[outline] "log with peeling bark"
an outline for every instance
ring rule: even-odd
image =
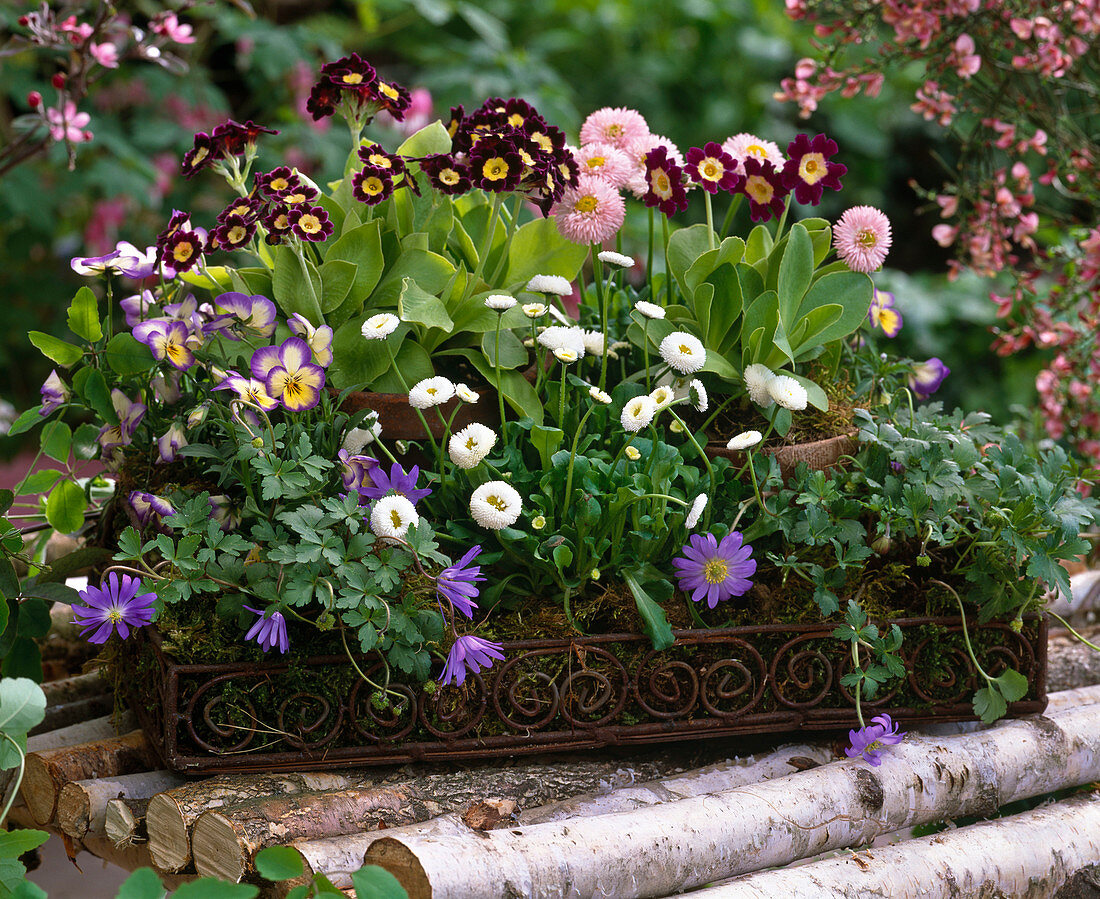
[[[817,899],[862,899],[866,897],[920,896],[924,899],[954,899],[961,896],[994,896],[1010,899],[1042,899],[1055,896],[1075,871],[1100,861],[1100,794],[1078,796],[1022,813],[884,847],[818,861],[801,866],[755,873],[691,894],[694,899],[769,899],[779,896],[810,897]]]
[[[163,770],[124,775],[116,778],[98,778],[65,784],[58,796],[56,816],[58,826],[62,832],[76,839],[83,839],[88,835],[99,837],[105,836],[107,802],[123,797],[147,800],[158,793],[181,785],[185,781],[180,776]]]
[[[191,831],[196,820],[204,811],[268,796],[284,796],[302,792],[343,788],[370,778],[369,774],[323,773],[279,775],[222,775],[203,781],[187,783],[152,797],[146,813],[150,854],[156,868],[163,872],[179,872],[191,863]]]
[[[393,827],[430,819],[450,811],[462,812],[489,798],[531,805],[575,795],[621,779],[653,776],[681,766],[665,753],[636,761],[631,771],[624,773],[621,761],[575,760],[556,764],[488,765],[456,772],[422,775],[389,785],[370,785],[342,790],[266,798],[203,813],[196,821],[191,844],[197,871],[237,882],[253,870],[253,857],[260,849],[298,839],[306,840],[359,832],[374,827]],[[500,814],[500,807],[485,808],[486,814]],[[365,846],[357,852],[361,859]]]
[[[878,769],[856,760],[844,760],[760,784],[626,812],[465,836],[382,838],[372,845],[365,858],[394,872],[413,899],[425,896],[441,899],[468,895],[468,884],[477,883],[482,896],[548,895],[641,897],[665,895],[743,873],[786,864],[826,851],[868,843],[877,836],[915,825],[971,814],[987,814],[1012,801],[1083,784],[1100,778],[1100,705],[1092,704],[1039,717],[1005,722],[984,731],[950,737],[913,737],[888,751]]]
[[[116,706],[114,694],[104,694],[57,704],[47,707],[43,720],[31,733],[31,735],[43,734],[99,717],[111,714]]]
[[[58,795],[65,784],[95,777],[108,777],[151,770],[157,766],[155,753],[140,729],[121,736],[54,749],[32,752],[27,755],[23,783],[21,788],[22,796],[36,823],[48,825],[54,818]]]
[[[629,784],[616,786],[612,781],[602,780],[600,792],[580,792],[582,780],[568,782],[555,789],[541,789],[520,793],[510,790],[491,772],[481,797],[516,796],[526,807],[498,825],[527,824],[614,812],[730,788],[785,775],[831,761],[834,757],[832,750],[824,745],[797,744],[781,747],[771,752],[721,762],[649,782],[633,783],[646,774],[632,770]],[[325,874],[339,886],[350,886],[349,874],[360,866],[365,852],[379,837],[413,833],[424,834],[469,833],[471,826],[460,801],[458,811],[378,832],[363,829],[358,832],[312,840],[297,840],[291,844],[303,858],[307,878],[317,873]],[[531,771],[537,782],[543,782],[549,772],[546,766]],[[462,803],[475,794],[467,793],[461,796]],[[531,806],[533,802],[544,802],[549,804]],[[570,798],[560,799],[563,792]]]

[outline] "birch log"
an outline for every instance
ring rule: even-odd
[[[112,692],[111,684],[104,678],[100,668],[87,673],[44,683],[41,686],[47,700],[47,708],[51,705],[70,702]]]
[[[826,899],[919,896],[923,899],[954,899],[961,896],[995,896],[1001,899],[1046,899],[1054,896],[1075,871],[1100,860],[1100,795],[1081,795],[1010,817],[980,823],[888,847],[827,859],[796,867],[755,873],[691,894],[694,899],[770,899],[781,896]]]
[[[57,823],[62,832],[76,839],[83,839],[89,834],[94,837],[105,837],[107,803],[112,799],[124,797],[147,799],[160,792],[182,785],[185,781],[179,776],[163,770],[130,774],[114,778],[101,778],[72,782],[64,785],[57,798]]]
[[[152,797],[146,813],[150,855],[157,870],[170,873],[180,871],[191,863],[191,830],[198,817],[207,810],[272,795],[283,796],[310,791],[343,788],[366,779],[370,775],[350,775],[334,773],[309,773],[281,775],[224,775],[198,782],[190,782]]]
[[[431,819],[447,812],[461,812],[490,800],[536,805],[613,784],[618,779],[649,777],[680,767],[665,754],[639,760],[626,772],[619,761],[569,761],[556,764],[489,765],[450,773],[426,774],[384,786],[374,785],[322,793],[267,797],[202,814],[194,825],[192,848],[197,871],[237,882],[253,869],[252,856],[266,846],[361,832],[374,827],[393,827]],[[365,845],[355,847],[360,863],[365,849]],[[489,807],[485,810],[491,816],[500,813]]]
[[[771,752],[723,762],[640,784],[631,783],[614,789],[584,793],[559,801],[558,790],[531,792],[521,795],[492,783],[486,784],[485,797],[513,796],[529,807],[532,801],[558,800],[516,812],[511,824],[527,824],[634,809],[642,806],[735,787],[788,774],[805,767],[826,763],[834,758],[832,750],[822,745],[799,744],[782,747]],[[303,858],[307,879],[317,873],[324,874],[338,886],[350,886],[350,872],[358,869],[369,846],[383,836],[469,833],[470,827],[460,810],[417,823],[376,832],[367,830],[313,840],[296,840],[291,844]],[[553,768],[541,765],[534,773],[540,782]],[[639,775],[631,771],[631,781]]]
[[[413,899],[469,896],[470,883],[478,883],[482,896],[662,896],[747,872],[782,865],[826,851],[868,843],[877,836],[914,825],[970,814],[988,814],[1009,802],[1100,779],[1100,705],[1091,705],[1046,716],[1005,722],[986,731],[943,738],[912,738],[885,754],[880,769],[847,759],[764,783],[627,812],[471,835],[377,840],[367,852],[365,861],[382,865],[396,875]]]
[[[109,777],[149,770],[156,767],[156,755],[139,729],[126,735],[49,750],[32,752],[27,755],[21,792],[34,820],[40,824],[50,824],[55,814],[58,794],[66,783],[98,777]]]

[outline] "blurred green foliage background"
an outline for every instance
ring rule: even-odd
[[[827,133],[838,141],[848,171],[843,196],[829,195],[819,212],[833,219],[848,206],[866,203],[885,209],[894,225],[894,246],[878,285],[894,291],[907,326],[891,344],[900,354],[941,357],[953,371],[940,393],[946,402],[1007,417],[1012,403],[1032,405],[1036,358],[997,359],[989,350],[993,312],[988,283],[964,279],[949,285],[944,275],[945,252],[928,237],[936,217],[920,210],[910,180],[932,188],[942,181],[939,159],[952,158],[935,129],[908,110],[914,84],[889,82],[877,100],[829,98],[809,121],[799,121],[795,107],[775,102],[773,92],[809,49],[809,27],[789,20],[775,0],[422,0],[260,0],[252,18],[232,3],[215,0],[180,12],[195,27],[196,43],[179,49],[191,67],[183,77],[146,63],[129,62],[104,74],[81,108],[91,113],[94,141],[78,146],[77,168],[69,172],[61,145],[0,180],[0,366],[6,373],[0,395],[20,409],[37,402],[37,390],[50,368],[25,338],[31,328],[64,335],[64,309],[80,281],[69,269],[70,256],[108,252],[119,238],[143,246],[152,242],[174,208],[191,210],[197,224],[209,224],[228,198],[224,184],[206,172],[190,183],[178,175],[179,160],[197,130],[206,130],[228,117],[271,125],[282,133],[262,143],[261,167],[286,162],[320,178],[337,170],[346,152],[346,131],[338,124],[313,125],[303,107],[320,62],[357,50],[390,79],[432,92],[433,115],[446,117],[450,105],[478,106],[487,96],[523,96],[574,139],[584,116],[600,106],[632,106],[683,149],[747,130],[785,146],[800,131]],[[27,92],[37,90],[54,103],[49,80],[58,63],[46,53],[23,52],[0,60],[0,139],[10,140],[14,121],[28,113]],[[139,23],[165,5],[137,0],[118,5]],[[24,7],[9,0],[0,9],[0,31],[11,32]],[[397,136],[380,129],[375,137],[394,147]],[[703,215],[693,204],[689,219]]]

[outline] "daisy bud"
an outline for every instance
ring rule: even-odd
[[[794,411],[800,411],[806,408],[808,401],[808,395],[804,386],[792,377],[784,375],[778,375],[768,382],[768,392],[772,399],[783,408]]]
[[[478,393],[472,390],[469,386],[464,383],[459,383],[455,385],[455,395],[462,401],[470,404],[474,404],[478,402],[480,397]]]
[[[533,319],[542,318],[547,312],[547,305],[540,303],[524,304],[521,308],[523,312],[528,318]]]
[[[603,263],[622,268],[631,268],[634,264],[634,260],[632,257],[612,251],[604,251],[597,254],[597,258]]]
[[[658,320],[664,319],[666,314],[665,309],[653,303],[645,301],[640,301],[635,304],[635,310],[647,318]]]
[[[669,429],[674,433],[679,434],[684,432],[684,427],[678,420],[674,420],[669,423]]]
[[[612,400],[611,396],[604,391],[594,386],[589,389],[589,394],[592,399],[602,404],[610,404]]]
[[[628,445],[625,450],[625,454],[628,459],[632,461],[637,461],[640,459],[641,455],[640,451],[632,445]]]
[[[685,525],[688,530],[692,529],[697,525],[708,501],[707,494],[700,494],[695,499],[685,518]]]
[[[537,515],[532,521],[531,525],[534,530],[542,530],[546,525],[546,518],[542,515]]]
[[[555,358],[564,364],[570,364],[577,361],[580,358],[576,350],[565,347],[559,347],[552,352]]]
[[[760,443],[763,438],[761,432],[754,430],[750,430],[741,433],[730,439],[727,445],[727,449],[737,451],[748,449]]]
[[[485,299],[484,303],[486,307],[501,314],[517,305],[517,301],[514,297],[507,295],[490,295]]]
[[[774,402],[768,390],[768,384],[776,375],[766,366],[756,363],[746,367],[743,373],[743,379],[751,401],[762,408],[769,408]]]

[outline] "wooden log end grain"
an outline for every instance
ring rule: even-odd
[[[149,836],[149,850],[154,866],[159,870],[165,872],[179,872],[191,862],[190,836],[187,825],[177,803],[166,792],[152,797],[146,811],[146,826]]]
[[[373,843],[365,855],[364,864],[372,864],[381,866],[394,876],[406,891],[410,899],[431,899],[432,895],[431,883],[427,874],[414,853],[399,841],[384,838]]]
[[[126,797],[109,800],[105,813],[105,836],[118,849],[146,841],[145,822],[149,799],[133,799]]]
[[[249,870],[251,859],[241,845],[231,823],[221,812],[209,811],[201,815],[195,823],[192,834],[192,854],[195,860],[196,869],[202,876],[212,876],[232,882],[240,882]]]
[[[62,832],[76,839],[82,839],[88,832],[91,815],[91,805],[87,793],[76,783],[69,783],[62,788],[57,798],[57,823]]]

